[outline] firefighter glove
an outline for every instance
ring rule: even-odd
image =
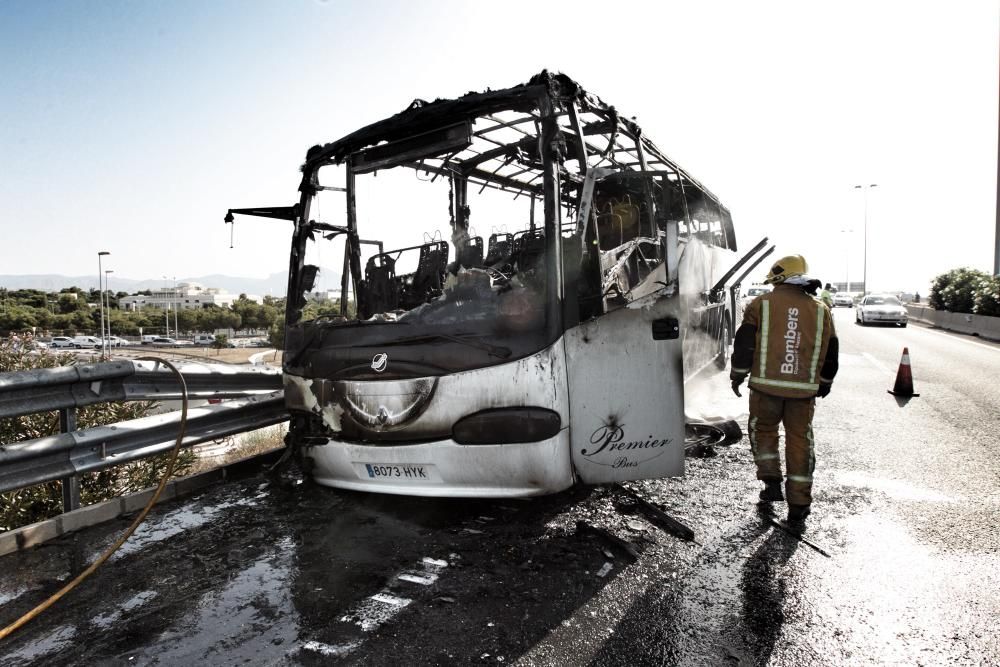
[[[832,383],[821,382],[818,389],[817,393],[817,397],[821,398],[825,398],[830,392],[832,387]]]
[[[746,378],[746,374],[740,373],[733,371],[730,375],[731,382],[731,386],[734,393],[737,397],[743,397],[739,389],[739,388]]]

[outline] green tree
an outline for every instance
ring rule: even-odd
[[[73,293],[66,293],[59,296],[58,301],[58,307],[59,313],[66,314],[74,313],[79,310],[88,310],[88,306],[86,305],[86,301]]]
[[[177,323],[181,331],[186,332],[190,332],[200,330],[202,320],[201,313],[201,309],[179,309],[177,316]]]
[[[238,313],[212,305],[211,307],[203,309],[201,325],[204,329],[210,331],[218,329],[239,329],[242,323],[242,319]]]
[[[271,346],[279,350],[284,348],[285,331],[284,322],[282,321],[275,321],[268,330],[268,340]]]
[[[263,296],[263,301],[264,305],[274,306],[276,308],[280,311],[283,311],[285,307],[285,297],[276,297],[269,295]]]
[[[36,316],[36,309],[25,306],[15,305],[8,305],[0,314],[0,330],[7,331],[19,331],[32,328],[38,325],[38,320]]]
[[[231,304],[231,310],[240,316],[241,324],[242,328],[259,328],[258,315],[259,307],[257,303],[247,298],[246,294],[240,294],[238,298]]]

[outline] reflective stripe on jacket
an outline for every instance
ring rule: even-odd
[[[821,364],[825,358],[831,336],[835,336],[832,314],[827,306],[804,292],[800,287],[789,285],[777,285],[773,291],[754,300],[746,309],[743,322],[756,328],[755,349],[751,366],[749,384],[751,388],[771,395],[792,398],[814,397],[819,387]]]

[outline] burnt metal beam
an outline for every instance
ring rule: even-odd
[[[231,209],[229,208],[224,222],[230,223],[234,221],[233,214],[237,214],[293,221],[299,217],[300,207],[298,203],[292,206],[262,207]]]
[[[499,175],[494,175],[480,169],[472,169],[466,176],[470,179],[477,179],[477,184],[481,185],[484,182],[493,182],[498,186],[497,189],[505,189],[517,191],[522,191],[527,194],[532,194],[537,196],[541,196],[542,188],[538,186],[533,186],[526,182]],[[446,169],[430,165],[415,163],[403,165],[411,168],[446,175],[451,172]]]
[[[483,152],[472,158],[463,161],[453,162],[462,173],[487,161],[493,159],[503,156],[514,150],[529,148],[536,142],[536,138],[529,135],[514,143],[501,145]]]

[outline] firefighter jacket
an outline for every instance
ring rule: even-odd
[[[749,386],[754,390],[770,395],[788,398],[807,398],[815,396],[821,383],[832,383],[838,369],[838,345],[831,311],[825,304],[806,293],[802,286],[778,284],[772,292],[756,298],[746,309],[743,322],[735,337],[732,361],[732,377],[741,379],[749,373]]]

